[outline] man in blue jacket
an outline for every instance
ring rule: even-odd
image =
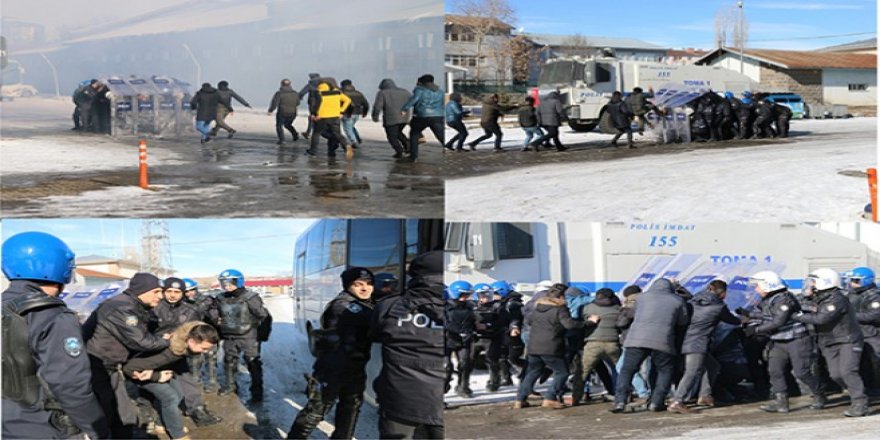
[[[413,109],[413,117],[410,123],[410,152],[409,161],[416,162],[418,155],[418,141],[424,129],[429,128],[440,143],[445,145],[444,128],[444,120],[445,112],[443,104],[444,98],[444,93],[434,82],[434,75],[426,74],[420,77],[411,97],[401,109],[401,115]]]

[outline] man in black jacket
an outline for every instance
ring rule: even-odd
[[[374,287],[374,274],[363,267],[351,267],[341,274],[343,291],[327,305],[320,319],[321,328],[315,331],[316,356],[312,376],[308,378],[307,396],[309,400],[305,406],[297,415],[287,435],[288,439],[306,439],[322,420],[331,407],[336,403],[335,429],[330,438],[352,438],[355,428],[366,385],[366,365],[369,361],[371,352],[371,341],[368,334],[374,306],[372,298]]]
[[[475,325],[477,338],[473,346],[472,359],[480,352],[483,352],[490,374],[487,384],[487,391],[492,392],[498,391],[501,383],[501,358],[505,332],[507,332],[510,322],[503,303],[494,299],[494,292],[490,287],[485,290],[475,292],[478,296],[478,301],[475,311],[476,320]]]
[[[210,141],[211,131],[210,123],[217,117],[217,108],[219,104],[219,95],[216,89],[211,86],[210,83],[203,83],[201,88],[193,97],[190,103],[192,109],[196,111],[196,128],[201,134],[201,143],[204,144]]]
[[[2,351],[2,437],[7,438],[68,438],[81,431],[94,439],[111,437],[107,419],[92,388],[89,361],[83,350],[82,333],[76,314],[57,298],[67,284],[73,280],[75,255],[63,241],[51,235],[39,232],[25,232],[11,237],[2,244],[2,272],[11,283],[2,295],[3,318]]]
[[[360,135],[355,126],[360,118],[365,117],[369,114],[370,107],[369,103],[363,94],[355,88],[350,79],[346,79],[341,82],[342,92],[351,99],[351,103],[344,113],[342,119],[342,128],[352,144],[352,148],[357,148],[362,141]]]
[[[83,325],[83,334],[91,363],[93,386],[96,395],[108,418],[114,438],[131,436],[122,420],[130,421],[129,414],[121,414],[118,410],[128,408],[118,401],[114,390],[120,388],[125,380],[121,373],[121,366],[136,355],[143,353],[153,353],[164,349],[169,345],[166,339],[170,334],[159,336],[150,333],[148,326],[151,316],[151,310],[161,302],[163,288],[159,279],[154,275],[146,273],[137,273],[131,279],[128,287],[123,293],[109,299],[100,304]]]
[[[276,134],[278,139],[277,144],[284,145],[284,129],[286,129],[291,133],[293,141],[298,141],[299,135],[294,127],[293,123],[297,115],[297,108],[300,103],[300,95],[292,89],[290,79],[283,79],[279,89],[274,95],[267,112],[270,116],[277,108],[276,119]]]
[[[454,354],[457,360],[457,384],[455,390],[457,395],[463,398],[473,398],[473,392],[469,387],[472,368],[472,345],[475,338],[476,326],[476,318],[473,302],[469,300],[470,290],[458,289],[454,282],[449,289],[449,299],[446,306],[446,325],[445,329],[446,337],[445,355],[446,359],[446,389],[450,388],[452,377],[454,371],[452,359]]]
[[[239,355],[243,354],[251,379],[250,390],[252,403],[261,402],[263,397],[263,382],[262,361],[260,355],[260,344],[257,333],[258,327],[269,315],[268,311],[264,308],[262,300],[258,294],[245,288],[245,278],[239,270],[229,269],[222,272],[218,278],[221,288],[225,290],[218,299],[219,323],[223,345],[226,383],[220,391],[221,395],[237,392],[235,376],[238,369]]]
[[[617,131],[610,144],[612,146],[617,146],[617,141],[625,132],[627,135],[627,144],[629,148],[635,148],[632,137],[631,121],[633,113],[628,104],[622,100],[622,94],[618,91],[614,91],[610,102],[606,105],[605,110],[608,114],[611,120],[612,125]]]
[[[306,99],[307,107],[310,109],[319,98],[317,88],[322,76],[318,73],[308,73],[309,81],[302,87],[298,93],[298,97]],[[312,134],[313,136],[313,123],[312,119],[308,119],[307,130],[302,133],[305,139],[309,139]]]
[[[864,390],[864,385],[859,373],[859,366],[863,343],[863,336],[855,315],[855,311],[840,289],[840,275],[832,269],[823,268],[812,271],[805,282],[803,294],[812,300],[811,306],[802,306],[802,311],[792,317],[795,321],[807,324],[813,324],[818,337],[820,351],[827,363],[831,378],[847,390],[851,400],[851,407],[843,414],[848,417],[862,417],[869,413],[867,397]]]
[[[443,400],[445,375],[444,368],[444,344],[443,251],[432,251],[418,256],[412,261],[408,272],[410,281],[404,293],[383,299],[377,306],[371,322],[371,334],[376,342],[382,343],[382,369],[374,383],[379,409],[379,437],[388,439],[419,438],[444,439]]]
[[[853,305],[857,319],[863,334],[865,342],[865,349],[862,357],[864,382],[870,391],[880,391],[880,291],[875,282],[875,272],[867,267],[858,267],[846,274],[849,289],[848,296]]]
[[[484,99],[481,109],[481,120],[480,124],[485,134],[467,144],[471,150],[476,150],[476,146],[481,142],[495,136],[494,147],[494,152],[505,152],[501,147],[503,137],[503,133],[499,124],[499,119],[503,119],[503,113],[499,103],[499,98],[498,94],[492,94]]]
[[[252,108],[250,104],[233,90],[228,87],[228,82],[224,80],[218,83],[218,103],[215,124],[211,132],[211,136],[217,136],[221,128],[228,132],[228,138],[232,138],[236,131],[225,122],[226,117],[232,115],[234,111],[232,107],[232,99],[236,100],[247,108]]]

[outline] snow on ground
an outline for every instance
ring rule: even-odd
[[[265,303],[273,317],[273,330],[269,341],[262,346],[262,356],[264,367],[264,401],[257,415],[262,424],[270,424],[280,438],[284,438],[298,412],[306,403],[304,374],[310,374],[314,358],[309,352],[305,335],[297,329],[294,323],[292,298],[286,297],[271,297],[265,299]],[[375,406],[365,402],[361,410],[355,433],[355,438],[378,438],[378,412]],[[334,410],[330,410],[327,418],[312,435],[312,438],[327,438],[333,429]]]
[[[877,161],[876,118],[856,118],[844,120],[799,120],[792,123],[792,132],[808,132],[792,139],[797,142],[730,149],[697,150],[683,153],[651,155],[608,161],[580,161],[576,163],[530,166],[487,175],[446,180],[446,218],[453,221],[494,220],[541,221],[639,221],[649,219],[669,221],[764,221],[785,222],[857,220],[868,200],[867,179],[840,175],[840,171],[863,171]],[[579,134],[563,133],[563,143],[610,140],[610,136],[597,133]],[[524,137],[519,129],[507,129],[504,147],[517,148]],[[481,144],[480,149],[491,148],[490,144]]]

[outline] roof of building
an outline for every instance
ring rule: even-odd
[[[877,38],[873,38],[837,45],[825,47],[817,50],[821,52],[845,52],[858,51],[877,50]]]
[[[646,50],[666,51],[667,48],[651,43],[633,38],[623,38],[599,36],[567,35],[541,34],[524,33],[522,34],[537,44],[543,46],[552,46],[563,47],[570,46],[574,39],[583,39],[588,47],[603,48],[639,49]]]
[[[84,277],[95,278],[109,279],[118,280],[124,280],[128,278],[114,274],[107,273],[84,268],[75,269],[76,273]]]
[[[470,26],[476,23],[480,23],[490,21],[494,24],[494,27],[506,30],[511,30],[513,26],[497,19],[493,18],[450,14],[445,14],[445,24],[450,25]]]
[[[796,51],[761,49],[746,49],[742,52],[744,57],[786,69],[829,69],[833,68],[844,69],[877,69],[877,56],[872,54],[862,54],[812,51]],[[735,48],[718,48],[707,54],[694,63],[699,64],[705,64],[725,53],[738,54],[739,50]]]
[[[666,51],[666,56],[669,57],[681,58],[682,57],[701,57],[707,54],[710,51],[700,49],[688,48],[686,49],[670,49]]]

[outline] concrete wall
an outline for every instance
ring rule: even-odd
[[[823,71],[822,84],[824,91],[824,100],[826,104],[841,104],[853,106],[873,106],[877,105],[877,97],[876,93],[877,79],[877,71],[872,69],[827,69]],[[867,90],[861,91],[849,91],[849,84],[868,84]]]
[[[710,65],[716,65],[738,72],[740,71],[740,64],[739,57],[740,56],[726,53],[721,57],[714,60]],[[761,75],[762,70],[758,62],[747,58],[744,58],[744,64],[743,73],[756,82],[760,83],[762,79]]]
[[[822,70],[784,70],[776,68],[762,67],[761,72],[762,82],[761,80],[759,91],[785,92],[797,93],[801,95],[806,103],[823,103],[822,76]]]

